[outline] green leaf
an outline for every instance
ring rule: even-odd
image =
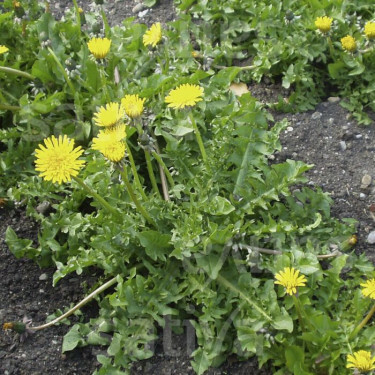
[[[313,375],[313,374],[304,370],[304,364],[305,354],[302,348],[298,346],[290,346],[285,349],[285,355],[287,368],[295,375]]]
[[[201,348],[199,348],[193,353],[194,359],[191,363],[193,368],[197,374],[197,375],[201,375],[210,367],[211,363],[211,361],[204,350]]]
[[[15,256],[16,258],[20,258],[25,256],[26,255],[32,259],[33,259],[35,254],[36,254],[36,249],[35,249],[31,246],[32,244],[32,240],[24,239],[19,238],[12,228],[9,226],[6,231],[5,234],[5,240],[10,250]]]
[[[75,324],[64,337],[63,339],[62,348],[62,353],[69,351],[70,351],[83,344],[84,344],[84,341],[80,332],[80,325],[76,324]]]
[[[166,234],[162,234],[156,231],[151,230],[149,231],[143,231],[137,235],[139,239],[141,244],[145,249],[146,253],[154,260],[159,259],[165,261],[166,259],[166,255],[169,255],[170,251],[172,247],[170,243],[171,235]]]
[[[282,313],[284,314],[276,316],[273,321],[272,324],[273,327],[278,330],[285,330],[289,332],[290,334],[293,330],[293,322],[292,318],[288,314],[285,309],[281,309],[283,310]]]
[[[236,209],[234,207],[229,201],[229,200],[223,197],[219,196],[215,196],[210,202],[208,206],[205,208],[205,212],[206,212],[212,215],[219,215],[217,216],[223,215],[227,215]]]

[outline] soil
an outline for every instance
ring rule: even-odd
[[[332,213],[338,218],[350,217],[358,220],[358,241],[355,252],[366,254],[370,259],[375,260],[375,245],[367,242],[368,234],[375,229],[372,211],[375,206],[375,191],[373,181],[368,185],[363,184],[364,175],[375,179],[375,127],[359,127],[347,111],[340,106],[340,98],[331,97],[317,106],[313,111],[297,114],[273,113],[276,121],[286,117],[291,125],[281,136],[282,150],[274,155],[274,161],[279,162],[289,159],[301,160],[315,166],[306,174],[310,185],[319,185],[333,198]],[[69,276],[60,281],[56,287],[52,287],[52,276],[54,269],[41,269],[31,261],[24,259],[16,259],[8,250],[4,240],[6,227],[11,226],[20,237],[37,240],[38,225],[26,216],[22,208],[9,209],[0,207],[0,322],[31,318],[36,324],[44,322],[47,316],[82,299],[86,292],[82,285],[82,280],[89,285],[95,280],[95,275],[80,277]],[[61,353],[62,339],[70,327],[66,325],[60,325],[38,332],[21,343],[14,333],[0,332],[0,374],[8,375],[69,374],[85,375],[93,373],[98,366],[96,359],[97,348],[81,348],[65,354]],[[194,375],[189,356],[194,348],[194,343],[188,342],[186,334],[170,336],[168,328],[155,345],[155,356],[150,359],[136,363],[133,367],[132,374],[159,375]],[[151,23],[157,21],[166,22],[174,18],[173,0],[160,1],[141,18],[131,11],[138,2],[126,0],[108,2],[107,9],[111,23],[120,23],[126,16],[136,16],[140,22]],[[231,357],[222,367],[208,371],[209,375],[230,374],[234,375],[249,374],[265,375],[271,373],[267,368],[259,370],[256,360],[241,362]],[[278,95],[283,93],[279,86],[270,84],[249,86],[252,95],[264,102],[276,102]],[[52,11],[60,18],[70,1],[50,1]],[[88,306],[84,312],[90,314],[96,306]]]

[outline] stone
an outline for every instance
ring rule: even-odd
[[[39,278],[40,281],[44,281],[48,279],[48,275],[45,273],[44,273],[40,275]]]
[[[340,141],[339,146],[340,144],[340,149],[341,151],[345,151],[347,148],[346,142],[344,141]]]
[[[137,4],[132,8],[132,12],[135,13],[136,13],[140,12],[146,8],[147,8],[143,3],[139,3]]]
[[[366,198],[366,194],[362,193],[360,193],[359,196],[360,200],[364,200]]]
[[[366,174],[362,177],[361,184],[361,189],[365,189],[368,188],[372,181],[372,177],[370,175]]]
[[[322,113],[317,111],[318,112],[314,112],[311,117],[312,120],[317,120],[321,118],[322,117]]]
[[[371,244],[375,244],[375,231],[371,231],[373,232],[370,232],[368,236],[366,242],[367,240],[367,243]]]
[[[340,101],[340,97],[329,97],[328,100],[329,103],[336,103]]]

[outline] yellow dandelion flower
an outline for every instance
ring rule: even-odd
[[[122,160],[125,155],[125,144],[122,140],[124,139],[126,134],[125,129],[125,125],[121,125],[109,130],[100,131],[97,137],[93,139],[92,149],[100,151],[107,159],[113,162],[118,162]]]
[[[293,268],[285,267],[283,271],[278,272],[275,276],[276,281],[273,283],[281,285],[285,287],[286,291],[289,295],[296,294],[298,285],[299,286],[305,286],[306,281],[307,281],[305,276],[303,275],[299,276],[299,270],[297,270]]]
[[[350,52],[354,52],[356,50],[357,46],[355,38],[349,35],[345,36],[346,37],[341,38],[341,43],[343,48],[348,51]]]
[[[360,371],[361,372],[367,372],[372,370],[375,369],[375,357],[371,357],[371,352],[363,350],[362,350],[355,352],[354,355],[348,355],[347,358],[347,368],[354,368]]]
[[[87,44],[90,51],[93,54],[95,58],[100,59],[105,58],[108,53],[110,49],[111,44],[111,40],[107,38],[92,38]]]
[[[161,41],[162,35],[161,24],[159,23],[155,23],[147,30],[143,36],[143,44],[146,46],[150,45],[154,47]]]
[[[54,136],[45,139],[44,144],[39,144],[39,149],[35,150],[36,156],[36,170],[45,180],[59,183],[71,181],[72,177],[79,175],[78,174],[85,162],[77,159],[82,155],[83,151],[80,146],[74,148],[74,140],[70,139],[65,135],[58,138],[58,139]]]
[[[175,109],[182,108],[189,106],[194,106],[197,102],[201,101],[204,92],[203,88],[197,85],[183,84],[178,87],[170,92],[168,96],[165,98],[165,102],[168,103],[168,107],[177,108]]]
[[[9,51],[9,48],[3,45],[0,45],[0,54],[1,54],[5,53]]]
[[[366,36],[368,39],[372,39],[375,38],[375,22],[368,22],[365,24],[364,31],[364,32]]]
[[[325,16],[323,17],[317,17],[315,21],[315,26],[323,33],[327,33],[329,30],[330,32],[332,21],[333,23],[333,18]]]
[[[81,15],[84,11],[80,6],[78,9],[78,11]]]
[[[142,114],[144,102],[145,102],[145,99],[141,99],[138,95],[125,95],[125,96],[121,101],[121,103],[125,111],[125,112],[129,117],[134,118],[138,117]]]
[[[94,122],[99,126],[108,127],[112,127],[117,125],[122,122],[123,118],[125,114],[124,108],[119,103],[111,102],[104,107],[102,106],[97,113],[94,114]]]
[[[370,279],[365,282],[360,284],[364,289],[362,290],[362,294],[367,297],[370,297],[371,299],[375,299],[375,279]]]

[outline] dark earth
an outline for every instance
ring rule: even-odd
[[[358,126],[349,113],[340,106],[340,99],[327,92],[327,100],[321,103],[312,111],[299,114],[272,113],[277,121],[285,117],[290,121],[289,127],[280,138],[284,149],[273,156],[276,163],[290,158],[316,165],[306,175],[309,180],[308,185],[320,185],[333,199],[332,214],[339,218],[351,217],[358,221],[358,241],[355,252],[366,254],[371,260],[375,260],[375,245],[368,242],[369,233],[375,230],[375,188],[372,181],[375,177],[375,130],[373,126],[367,127]],[[35,324],[43,324],[47,316],[76,303],[86,295],[86,289],[95,281],[95,275],[76,276],[72,275],[61,280],[56,287],[52,287],[52,276],[55,269],[41,269],[30,260],[16,259],[8,250],[4,240],[6,227],[11,226],[19,236],[37,241],[38,225],[28,218],[21,207],[10,209],[3,207],[0,212],[0,322],[22,320],[25,316],[32,319]],[[65,354],[61,353],[62,339],[70,327],[66,325],[59,325],[36,333],[23,342],[11,332],[0,332],[0,374],[9,375],[75,375],[92,374],[98,366],[96,359],[97,349],[92,347],[81,348]],[[150,375],[194,375],[189,358],[194,345],[187,340],[186,334],[170,336],[168,329],[155,345],[155,357],[135,364],[131,373]],[[138,1],[108,1],[107,12],[111,24],[119,24],[125,17],[136,16],[139,22],[150,24],[156,21],[165,22],[173,20],[175,16],[172,0],[161,0],[141,18],[133,10]],[[209,375],[229,374],[236,375],[254,374],[263,375],[272,373],[265,368],[259,370],[256,360],[240,362],[233,356],[219,368],[208,371]],[[248,86],[252,94],[264,103],[276,102],[278,95],[285,94],[278,85],[264,84]],[[50,1],[52,11],[60,19],[67,6],[71,6],[71,1]],[[88,305],[82,310],[86,314],[95,313],[95,306]],[[86,10],[88,5],[82,1],[80,5]]]

